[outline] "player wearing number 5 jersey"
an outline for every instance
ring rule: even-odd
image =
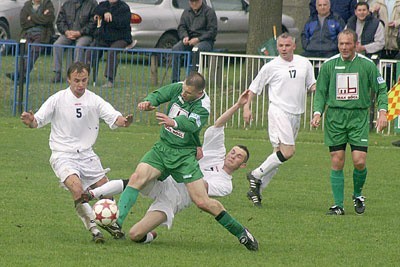
[[[312,66],[307,58],[293,54],[296,47],[294,37],[284,33],[277,38],[277,48],[280,55],[263,66],[249,88],[250,92],[249,101],[244,107],[243,117],[247,124],[251,121],[252,116],[250,108],[250,104],[255,94],[261,94],[265,87],[268,86],[269,107],[268,110],[268,130],[270,141],[273,147],[273,153],[257,168],[247,174],[247,178],[250,184],[250,189],[247,195],[254,205],[261,206],[261,192],[268,184],[276,173],[281,164],[292,157],[295,151],[295,140],[297,136],[300,124],[300,118],[305,109],[305,101],[307,90],[314,90],[315,86],[315,80]]]
[[[50,162],[54,172],[59,179],[61,185],[70,191],[75,204],[76,211],[86,228],[93,234],[93,241],[100,243],[104,242],[104,238],[101,232],[97,229],[92,208],[81,196],[85,190],[95,188],[108,182],[106,171],[102,166],[99,158],[95,153],[92,148],[98,136],[100,119],[104,120],[111,129],[129,126],[132,121],[132,115],[124,117],[102,98],[87,89],[89,70],[89,66],[80,62],[75,62],[68,68],[67,79],[70,87],[60,91],[49,97],[35,114],[31,112],[23,112],[21,116],[22,122],[32,128],[40,128],[51,122],[51,129],[49,141],[49,145],[52,152]]]
[[[326,109],[324,127],[324,142],[329,148],[331,159],[331,165],[330,180],[335,203],[328,211],[327,215],[344,215],[344,175],[343,171],[345,160],[345,151],[347,143],[349,143],[354,167],[353,174],[353,200],[356,213],[360,214],[364,213],[365,207],[364,198],[361,194],[367,176],[366,159],[368,145],[369,125],[369,109],[371,105],[371,91],[377,96],[377,103],[379,114],[376,127],[380,131],[387,126],[386,112],[388,104],[386,83],[380,74],[375,64],[369,59],[355,52],[357,44],[357,35],[354,31],[347,29],[338,34],[338,40],[339,54],[327,60],[322,66],[318,77],[316,94],[314,100],[314,114],[311,124],[315,127],[319,126],[321,115]]]

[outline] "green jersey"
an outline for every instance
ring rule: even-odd
[[[201,146],[199,134],[203,126],[207,123],[210,111],[210,100],[208,96],[205,92],[200,98],[190,102],[185,102],[182,97],[182,83],[175,83],[163,87],[149,94],[144,100],[149,102],[154,106],[158,106],[163,103],[169,102],[167,115],[175,120],[177,125],[176,127],[162,127],[160,134],[160,140],[165,144],[173,148],[194,148]]]
[[[381,76],[375,64],[369,59],[362,55],[356,53],[354,59],[350,61],[344,61],[339,54],[328,59],[321,67],[317,80],[313,111],[318,112],[322,114],[326,106],[334,108],[353,109],[368,109],[371,105],[371,91],[377,95],[377,102],[378,110],[387,110],[388,101],[387,94],[387,87],[385,81]]]

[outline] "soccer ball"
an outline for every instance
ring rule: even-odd
[[[93,209],[95,216],[95,220],[97,224],[101,225],[108,226],[112,224],[117,220],[119,213],[118,207],[116,203],[112,200],[108,199],[102,199],[98,201],[93,205]]]

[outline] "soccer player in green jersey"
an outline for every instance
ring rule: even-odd
[[[162,87],[147,96],[137,107],[142,111],[151,111],[163,103],[169,102],[167,114],[156,112],[156,117],[162,127],[159,141],[144,156],[131,176],[127,186],[123,192],[118,203],[119,213],[115,231],[120,231],[121,226],[129,211],[136,201],[139,191],[150,181],[155,179],[164,180],[170,175],[176,182],[185,184],[190,197],[197,207],[213,215],[217,221],[231,233],[236,236],[247,249],[254,251],[258,250],[258,242],[247,229],[232,217],[228,213],[220,202],[209,197],[203,180],[203,176],[196,158],[197,149],[200,145],[199,131],[207,123],[210,107],[210,100],[204,90],[205,86],[205,81],[202,75],[196,72],[192,72],[183,83],[176,83]],[[111,229],[106,229],[109,233]]]
[[[365,199],[362,195],[362,190],[367,176],[366,159],[368,146],[369,124],[369,109],[371,105],[371,91],[377,95],[377,103],[379,115],[376,125],[378,132],[387,127],[387,120],[386,113],[388,104],[386,83],[373,62],[364,56],[356,53],[357,35],[354,31],[347,29],[338,34],[338,42],[339,54],[328,59],[322,66],[317,81],[313,109],[314,113],[311,123],[312,127],[319,127],[322,113],[326,110],[324,125],[324,142],[329,148],[331,159],[331,165],[330,180],[335,203],[328,211],[327,215],[344,215],[344,175],[343,171],[345,160],[345,151],[347,143],[349,143],[354,167],[353,174],[353,203],[357,214],[363,214],[365,210]]]

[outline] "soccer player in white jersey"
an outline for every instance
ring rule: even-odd
[[[130,126],[132,119],[132,114],[125,117],[102,98],[87,89],[89,72],[89,66],[80,62],[75,62],[69,68],[67,74],[67,80],[70,86],[66,89],[60,91],[49,97],[35,114],[31,111],[22,113],[21,118],[22,122],[32,128],[40,128],[51,122],[51,129],[49,141],[49,145],[52,152],[50,159],[50,163],[54,172],[59,179],[61,185],[71,192],[77,214],[82,221],[86,229],[90,231],[96,243],[104,243],[103,234],[98,230],[94,221],[94,214],[91,207],[81,196],[86,189],[96,187],[106,183],[108,179],[99,158],[92,149],[99,133],[99,119],[104,120],[111,129]]]
[[[244,168],[249,157],[249,152],[246,146],[240,145],[235,145],[226,155],[224,126],[234,113],[248,101],[249,90],[245,90],[239,98],[237,102],[220,116],[213,125],[206,130],[204,134],[204,140],[202,148],[203,156],[199,161],[199,164],[204,176],[203,180],[209,196],[216,197],[220,197],[228,195],[232,192],[232,176],[233,172],[240,168]],[[157,226],[162,225],[171,228],[174,215],[183,209],[189,206],[192,202],[185,185],[177,182],[169,176],[166,180],[162,181],[154,180],[143,189],[141,193],[146,196],[150,197],[154,200],[144,217],[130,229],[130,238],[134,241],[140,243],[147,243],[152,241],[156,237],[156,233],[153,231]],[[127,183],[122,180],[113,180],[108,183],[100,187],[89,191],[90,195],[85,195],[89,199],[115,195],[122,192]],[[116,229],[108,227],[107,229],[117,238],[121,237],[120,232]]]
[[[255,206],[261,206],[261,192],[268,184],[276,173],[280,165],[292,157],[295,151],[295,140],[297,136],[300,124],[301,114],[304,114],[307,90],[315,91],[315,80],[312,66],[308,59],[298,55],[294,55],[294,50],[296,49],[295,38],[284,32],[277,40],[278,57],[272,60],[263,66],[256,77],[249,86],[250,91],[249,100],[244,106],[243,117],[246,123],[250,123],[252,118],[251,105],[252,100],[256,94],[260,94],[268,84],[269,107],[268,112],[268,130],[270,141],[273,147],[273,151],[262,164],[247,175],[250,185],[250,189],[247,196]]]

